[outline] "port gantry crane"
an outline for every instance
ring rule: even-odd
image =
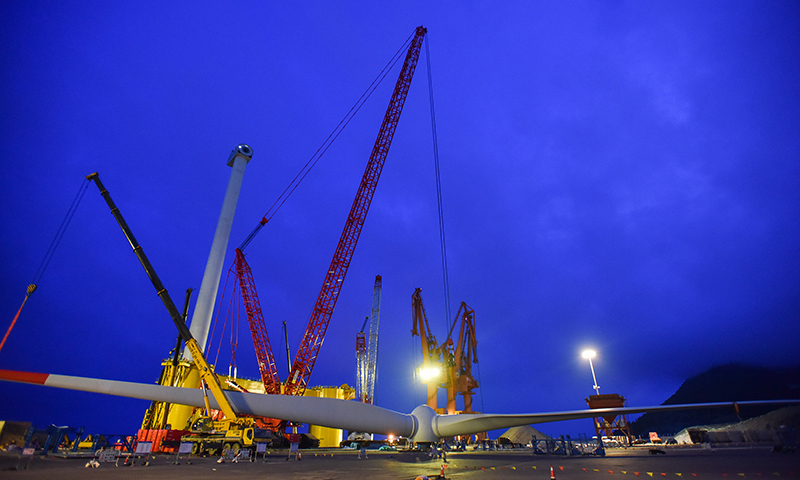
[[[477,340],[475,330],[474,311],[463,301],[456,316],[460,321],[460,331],[458,340],[455,344],[455,350],[452,354],[452,361],[448,363],[449,373],[449,385],[447,389],[447,407],[448,413],[454,413],[456,409],[456,394],[461,394],[464,398],[464,408],[461,413],[473,413],[472,406],[472,390],[479,386],[472,374],[472,364],[478,363],[477,354]],[[452,336],[456,323],[455,321],[451,327],[446,344],[452,348]]]
[[[311,316],[287,379],[283,385],[282,394],[303,396],[322,344],[366,217],[402,111],[419,57],[423,39],[427,30],[420,25],[416,30],[412,39],[375,143],[332,259],[326,274]],[[240,249],[236,250],[236,265],[241,289],[257,353],[264,387],[272,390],[267,393],[279,393],[280,381],[271,351],[263,317],[250,270]],[[261,227],[267,222],[266,217],[261,221]]]
[[[472,391],[480,386],[472,375],[472,364],[477,363],[477,340],[475,332],[474,311],[466,303],[462,302],[445,342],[440,346],[430,329],[421,295],[421,288],[417,288],[412,296],[412,336],[421,336],[423,360],[420,372],[421,381],[427,385],[427,405],[440,413],[454,414],[459,413],[474,413],[472,409]],[[439,409],[437,405],[437,393],[440,386],[444,387],[447,393],[447,409]],[[456,394],[464,395],[464,409],[458,412],[456,405]],[[454,342],[452,337],[457,322],[461,325],[458,340]]]
[[[422,382],[426,384],[427,388],[426,404],[439,413],[444,412],[437,408],[437,397],[438,387],[442,383],[441,376],[444,372],[442,354],[444,349],[439,346],[437,341],[430,329],[421,295],[421,288],[416,288],[412,298],[412,336],[421,336],[423,361],[419,373]]]

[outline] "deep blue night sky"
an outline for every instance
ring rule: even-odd
[[[452,311],[464,300],[476,311],[478,351],[476,410],[498,413],[583,409],[593,381],[581,349],[593,346],[600,393],[622,393],[632,406],[661,404],[688,377],[729,361],[769,366],[797,365],[800,329],[800,5],[793,1],[675,2],[407,2],[396,6],[364,1],[333,7],[321,1],[283,7],[255,2],[135,2],[77,2],[70,5],[30,1],[0,5],[0,153],[6,166],[2,171],[0,329],[4,333],[85,176],[97,170],[177,304],[186,288],[199,287],[230,170],[224,163],[237,143],[249,143],[256,152],[246,171],[222,282],[234,250],[418,24],[427,27],[435,99]],[[374,275],[384,277],[377,404],[406,413],[424,401],[423,387],[415,383],[411,371],[420,358],[419,338],[411,339],[411,293],[420,286],[437,339],[446,335],[425,50],[311,383],[317,385],[355,384],[354,338],[370,308]],[[90,186],[49,266],[0,355],[0,368],[154,383],[176,337],[176,330],[94,185]],[[288,321],[291,353],[298,346],[377,133],[397,74],[396,68],[285,205],[247,249],[280,372],[286,371],[281,321]],[[0,419],[86,426],[91,430],[125,433],[138,429],[147,402],[0,382]],[[244,322],[236,357],[240,375],[259,377]],[[540,429],[548,433],[588,432],[589,420]],[[224,348],[216,364],[226,372],[231,353]]]

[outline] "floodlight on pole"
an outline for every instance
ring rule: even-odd
[[[596,357],[596,352],[593,350],[584,350],[582,353],[582,357],[589,360],[591,370],[594,383],[593,388],[596,392],[596,395],[599,395],[599,387],[597,383],[595,372],[593,366],[592,358]]]

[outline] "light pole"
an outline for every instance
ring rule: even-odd
[[[599,395],[599,387],[597,384],[595,373],[593,366],[592,358],[596,357],[596,352],[593,350],[584,350],[582,353],[582,357],[589,360],[589,361],[594,383],[593,388],[596,392],[596,395]]]

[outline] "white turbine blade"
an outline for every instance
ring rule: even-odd
[[[415,421],[411,416],[360,402],[326,398],[260,394],[225,391],[227,398],[237,413],[255,415],[289,420],[321,426],[404,436],[411,436],[414,432]],[[199,389],[194,389],[61,375],[0,370],[0,380],[41,385],[58,388],[83,391],[200,407],[204,406],[203,392]],[[209,396],[211,408],[219,408],[216,400]]]
[[[203,392],[198,389],[189,389],[146,384],[62,375],[0,370],[0,380],[40,385],[57,388],[83,391],[156,401],[160,401],[200,407],[204,407]],[[216,401],[211,403],[216,406]]]
[[[226,391],[227,398],[237,413],[277,418],[328,427],[409,437],[415,442],[435,442],[440,438],[481,432],[524,425],[596,417],[649,412],[757,405],[799,404],[800,400],[783,400],[753,401],[593,409],[560,412],[525,414],[479,414],[437,415],[428,405],[420,405],[409,415],[359,402],[326,398],[260,394]],[[202,390],[60,375],[0,370],[0,380],[32,384],[201,407],[205,404]],[[211,408],[219,408],[216,400],[209,397]]]
[[[764,401],[721,402],[713,403],[672,405],[667,405],[644,407],[606,408],[559,412],[524,414],[476,414],[440,415],[436,417],[434,429],[438,436],[443,437],[468,434],[525,425],[606,416],[662,411],[716,408],[721,407],[729,407],[733,408],[737,405],[759,405],[800,403],[800,400],[771,400]]]
[[[261,416],[291,420],[326,427],[410,437],[415,431],[415,422],[412,416],[361,402],[327,398],[281,395],[252,394],[235,392],[226,392],[235,410]]]

